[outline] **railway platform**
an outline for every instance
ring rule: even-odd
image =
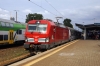
[[[69,42],[63,45],[59,46],[55,48],[42,53],[32,57],[26,59],[10,65],[8,66],[100,66],[100,40],[76,40]]]

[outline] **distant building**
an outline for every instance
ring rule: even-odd
[[[10,20],[15,21],[15,18],[14,17],[10,17]]]

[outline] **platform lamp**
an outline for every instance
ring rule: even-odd
[[[18,10],[14,10],[16,13],[16,23],[17,21],[17,11],[20,11]]]
[[[83,30],[84,28],[84,21],[83,23]]]

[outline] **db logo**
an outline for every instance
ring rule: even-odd
[[[40,36],[35,36],[35,38],[38,38]]]
[[[38,41],[38,39],[35,39],[35,41]]]

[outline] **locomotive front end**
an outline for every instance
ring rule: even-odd
[[[49,23],[42,21],[38,21],[34,20],[30,22],[29,22],[26,29],[25,36],[26,37],[25,41],[24,48],[29,49],[31,48],[35,50],[40,49],[38,50],[43,49],[47,49],[48,47],[48,45],[47,45],[49,42],[48,29],[47,30],[48,24]]]

